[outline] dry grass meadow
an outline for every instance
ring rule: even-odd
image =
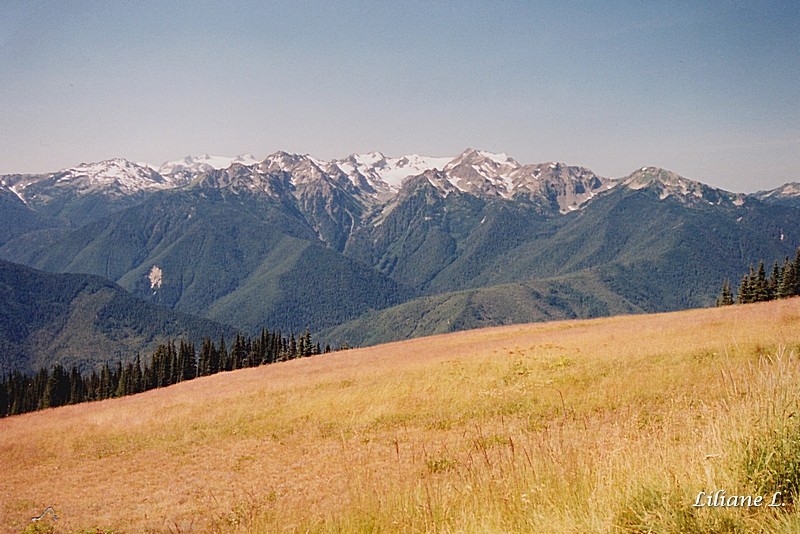
[[[0,420],[0,521],[4,531],[117,532],[800,532],[800,516],[791,502],[800,482],[800,423],[796,418],[800,385],[800,298],[777,302],[646,316],[631,316],[494,328],[408,341],[216,375],[130,397],[49,410]],[[785,493],[785,507],[692,508],[697,492],[719,490],[738,495]],[[29,522],[51,505],[59,518]]]

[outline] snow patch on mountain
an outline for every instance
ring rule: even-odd
[[[27,204],[27,202],[24,197],[17,188],[17,187],[18,186],[15,185],[8,187],[23,203]]]
[[[81,194],[102,191],[117,194],[127,195],[145,191],[154,191],[175,188],[178,184],[172,179],[166,178],[150,167],[141,165],[121,158],[117,158],[93,163],[83,163],[78,166],[47,175],[33,175],[27,181],[15,184],[25,189],[32,185],[37,190],[52,187],[59,189],[69,189]]]
[[[711,187],[702,183],[685,178],[671,171],[655,167],[643,167],[622,180],[621,184],[631,190],[651,189],[658,192],[660,200],[672,198],[686,205],[697,205],[701,204],[739,206],[744,205],[744,195],[734,193]]]
[[[189,172],[194,173],[206,172],[212,170],[219,170],[227,168],[236,163],[244,165],[252,165],[260,162],[252,154],[244,154],[233,157],[219,156],[212,156],[205,154],[200,156],[188,156],[180,160],[169,161],[165,162],[158,168],[158,172],[163,175]]]
[[[766,201],[775,201],[783,199],[792,199],[800,197],[800,183],[796,182],[790,182],[774,189],[759,191],[752,195],[759,199]]]
[[[27,202],[22,194],[18,190],[18,185],[9,181],[11,180],[0,179],[0,186],[8,190],[18,197],[23,203],[27,204]]]
[[[616,181],[598,176],[588,169],[582,167],[565,165],[557,162],[547,162],[534,165],[526,165],[514,172],[512,176],[513,186],[511,190],[514,195],[522,195],[532,201],[556,210],[563,214],[577,210],[600,193],[607,191],[617,185]]]
[[[447,164],[444,169],[453,185],[463,192],[509,198],[513,193],[513,183],[512,174],[520,168],[520,164],[505,154],[498,154],[472,149],[467,149]]]
[[[417,176],[429,170],[442,170],[453,158],[445,157],[433,157],[414,154],[397,157],[387,157],[380,152],[371,152],[364,154],[353,154],[344,159],[332,161],[356,183],[359,175],[364,178],[377,190],[381,190],[387,187],[391,191],[398,191],[404,179],[410,176]]]

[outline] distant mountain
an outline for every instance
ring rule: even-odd
[[[744,205],[746,195],[732,193],[711,187],[701,183],[684,178],[672,172],[663,169],[652,167],[643,167],[622,180],[622,186],[632,190],[640,190],[645,189],[653,191],[658,194],[660,200],[672,198],[687,206],[696,207],[708,205],[714,205],[731,207]]]
[[[307,155],[276,152],[257,162],[252,156],[190,158],[165,164],[159,170],[114,159],[47,175],[5,175],[0,193],[10,230],[0,243],[1,257],[50,271],[90,273],[105,276],[147,301],[257,331],[262,325],[296,331],[309,326],[360,343],[454,329],[553,317],[587,317],[617,313],[671,310],[712,304],[724,277],[734,281],[752,263],[792,255],[800,241],[800,187],[787,186],[753,195],[727,192],[655,167],[643,167],[623,178],[600,177],[588,169],[556,162],[522,164],[507,155],[468,149],[452,159],[413,155],[394,158],[375,152],[325,162]]]
[[[586,207],[563,214],[547,214],[526,203],[471,195],[436,184],[444,180],[440,173],[431,172],[410,181],[376,221],[359,232],[346,253],[367,258],[378,269],[428,295],[381,311],[375,311],[325,332],[334,342],[345,338],[352,344],[367,344],[488,325],[537,320],[673,310],[712,305],[724,277],[736,284],[743,270],[760,259],[777,260],[793,254],[800,241],[800,211],[794,207],[769,205],[756,199],[711,188],[660,169],[650,168],[639,170],[596,195]]]
[[[779,204],[800,207],[800,183],[796,182],[790,182],[772,190],[760,191],[751,195],[766,203]]]
[[[67,367],[74,365],[85,371],[105,362],[129,361],[138,351],[152,350],[160,342],[181,336],[199,342],[203,336],[217,337],[224,335],[229,338],[237,332],[230,326],[176,312],[136,299],[108,280],[89,275],[47,273],[0,260],[0,341],[0,373],[17,369],[29,373],[59,361]]]
[[[205,154],[197,157],[189,156],[179,160],[164,162],[158,169],[159,175],[172,177],[176,183],[187,183],[198,174],[214,170],[218,170],[227,168],[234,164],[247,165],[252,165],[259,162],[253,155],[245,154],[234,157],[212,156]]]
[[[3,230],[0,234],[0,246],[17,237],[40,230],[45,230],[58,225],[59,221],[32,209],[19,194],[12,185],[7,185],[6,180],[0,180],[0,226]]]
[[[400,187],[405,178],[418,175],[426,171],[436,169],[441,170],[453,159],[448,157],[428,157],[414,154],[395,158],[385,156],[379,152],[372,152],[365,154],[354,154],[342,160],[335,160],[331,163],[336,165],[350,177],[363,177],[374,189],[382,191],[386,189],[395,193]]]
[[[176,188],[186,184],[182,181],[163,176],[151,168],[122,159],[113,159],[95,163],[84,163],[76,167],[41,175],[9,175],[2,178],[28,206],[47,216],[59,218],[73,226],[79,226],[115,211],[141,202],[149,193]]]
[[[93,273],[109,278],[141,298],[179,310],[238,325],[254,333],[265,327],[299,331],[306,327],[323,328],[355,317],[367,310],[389,306],[407,300],[410,290],[383,274],[324,245],[312,223],[303,216],[296,199],[280,187],[290,188],[283,175],[259,174],[251,168],[237,167],[208,174],[185,191],[157,194],[140,205],[122,210],[75,230],[55,242],[39,247],[19,247],[14,254],[20,262],[51,271]],[[159,284],[153,283],[152,273],[159,273]]]

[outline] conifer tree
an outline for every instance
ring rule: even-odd
[[[781,268],[780,284],[777,289],[777,298],[787,298],[791,296],[796,282],[795,279],[796,274],[794,270],[794,264],[786,257]]]
[[[171,339],[168,342],[168,352],[170,361],[169,370],[169,375],[168,386],[176,383],[180,380],[182,368],[182,363],[180,366],[178,361],[179,355],[175,345],[175,341]]]
[[[87,380],[86,388],[87,400],[97,400],[101,398],[99,395],[100,391],[100,378],[96,372],[93,369],[90,375]]]
[[[795,296],[800,295],[800,248],[798,248],[796,254],[793,264],[794,279],[794,283],[791,289],[791,296]]]
[[[741,304],[746,304],[752,302],[752,293],[753,293],[750,274],[745,274],[742,279],[739,290],[738,301]],[[752,272],[752,266],[751,268],[751,274]]]
[[[219,356],[219,365],[218,372],[231,370],[230,361],[230,357],[226,348],[224,337],[222,334],[220,341]]]
[[[67,403],[69,399],[69,393],[70,389],[69,382],[69,376],[61,364],[56,364],[47,379],[45,388],[40,403],[43,408],[56,407],[61,406]]]
[[[724,279],[720,296],[717,300],[717,306],[724,306],[731,305],[734,303],[732,294],[729,283],[727,279]]]
[[[778,298],[778,289],[781,284],[781,273],[779,265],[777,261],[773,264],[773,268],[769,279],[767,285],[768,300],[773,300]]]
[[[753,295],[753,302],[763,302],[769,300],[769,295],[768,284],[765,271],[764,262],[760,260],[755,280],[755,285]]]
[[[0,418],[5,417],[9,414],[10,403],[9,402],[9,392],[10,386],[9,381],[9,377],[4,376],[2,382],[0,382]]]
[[[73,366],[70,373],[70,393],[68,403],[71,404],[77,404],[85,401],[84,381],[79,372],[77,366]]]
[[[311,337],[310,330],[307,326],[303,336],[303,346],[304,350],[302,352],[302,356],[311,356],[314,352],[314,348]]]
[[[231,369],[240,369],[249,366],[247,360],[249,359],[246,350],[244,338],[238,334],[237,334],[234,341],[230,356],[231,360]]]
[[[132,379],[133,383],[133,393],[139,393],[144,391],[143,378],[140,355],[137,351],[137,353],[133,368],[133,375]]]
[[[210,374],[211,345],[211,341],[207,336],[202,342],[198,362],[198,367],[197,376],[205,376]]]
[[[288,351],[288,355],[289,359],[297,358],[297,343],[293,332],[291,332],[289,343]]]
[[[269,360],[269,333],[267,329],[263,327],[260,337],[259,341],[256,346],[256,355],[258,364],[264,364],[271,363]]]
[[[99,400],[110,398],[112,391],[111,372],[108,363],[105,363],[101,370],[98,397]]]
[[[113,397],[120,397],[124,396],[128,394],[127,388],[129,388],[130,373],[132,370],[132,365],[129,365],[130,371],[128,373],[128,366],[124,367],[122,371],[115,391]]]
[[[197,374],[194,350],[194,347],[188,342],[181,339],[179,346],[180,377],[181,382],[182,381],[194,379]]]

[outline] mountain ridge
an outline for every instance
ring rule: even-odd
[[[86,163],[46,174],[12,174],[0,176],[4,184],[25,202],[47,203],[47,190],[55,188],[73,189],[75,194],[89,194],[103,188],[105,193],[118,196],[131,195],[144,191],[176,189],[185,187],[202,174],[234,167],[268,167],[296,174],[306,181],[320,180],[322,174],[337,178],[348,177],[356,189],[367,190],[383,202],[399,192],[403,180],[434,169],[442,172],[452,186],[463,192],[511,198],[517,195],[539,195],[547,198],[555,195],[561,213],[578,209],[596,194],[620,184],[632,187],[645,187],[642,175],[661,176],[660,183],[669,186],[679,182],[684,194],[697,194],[697,186],[743,198],[752,197],[767,201],[800,197],[800,189],[789,182],[776,188],[749,194],[731,192],[681,177],[675,173],[658,167],[644,166],[623,177],[611,178],[598,175],[587,168],[553,161],[541,163],[521,164],[506,154],[468,148],[455,157],[431,157],[414,154],[389,158],[380,152],[354,153],[344,158],[325,161],[311,156],[278,151],[260,160],[249,154],[232,157],[202,155],[164,162],[159,166],[135,163],[119,157],[94,163]],[[675,195],[677,190],[666,186],[667,194]],[[566,186],[571,191],[552,191]],[[690,183],[692,187],[687,192],[686,185]]]
[[[1,177],[0,199],[8,204],[7,237],[0,242],[0,257],[36,268],[103,275],[142,299],[245,328],[252,333],[264,326],[299,331],[308,326],[329,332],[349,332],[351,344],[375,341],[378,330],[390,336],[520,321],[525,315],[547,317],[591,316],[623,312],[665,311],[712,304],[722,278],[732,279],[758,259],[783,259],[800,243],[800,208],[790,202],[795,190],[787,186],[774,194],[750,195],[725,191],[656,167],[642,167],[619,179],[600,176],[587,168],[555,162],[523,164],[506,155],[469,148],[454,158],[391,157],[375,152],[329,161],[278,150],[260,161],[248,156],[227,159],[209,156],[182,160],[198,170],[175,164],[166,178],[151,168],[109,160],[93,182],[86,165],[52,175]],[[135,171],[143,185],[127,183],[121,169]],[[150,274],[158,268],[160,285],[153,288]],[[493,299],[517,303],[513,306],[492,305]],[[442,309],[456,314],[448,324]],[[416,321],[411,329],[399,326]]]

